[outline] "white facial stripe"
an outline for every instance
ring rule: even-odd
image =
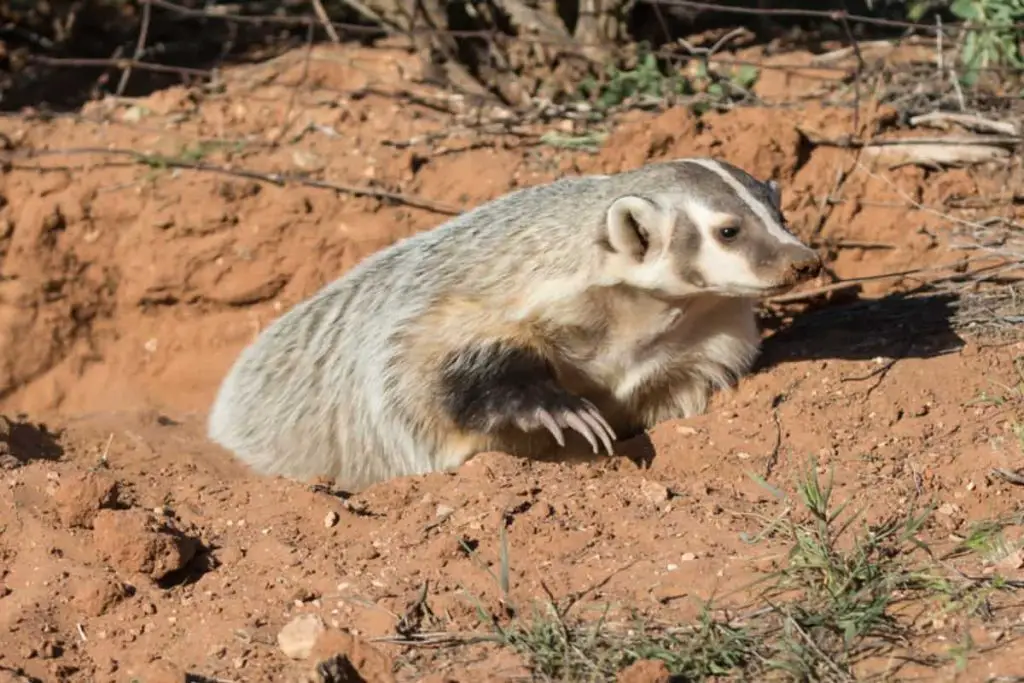
[[[698,165],[718,175],[752,211],[762,222],[769,234],[784,243],[801,244],[800,240],[788,231],[774,219],[763,203],[759,201],[734,177],[716,161],[711,159],[687,159],[686,162]]]
[[[686,198],[683,206],[690,220],[696,225],[702,236],[701,244],[696,263],[709,286],[725,288],[729,286],[738,287],[760,288],[768,285],[755,274],[747,260],[738,254],[724,249],[711,232],[721,223],[723,214],[710,208],[696,197]]]

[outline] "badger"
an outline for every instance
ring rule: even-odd
[[[750,370],[761,346],[755,311],[758,299],[784,292],[818,275],[822,260],[786,227],[778,183],[759,180],[728,162],[707,158],[686,158],[654,163],[614,175],[579,175],[516,190],[373,254],[271,323],[239,356],[223,380],[208,416],[208,436],[258,473],[302,480],[321,478],[351,492],[390,478],[455,469],[479,452],[496,451],[530,457],[615,453],[615,443],[667,420],[705,413],[711,393],[734,384]]]

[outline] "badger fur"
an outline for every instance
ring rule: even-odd
[[[786,229],[777,184],[758,180],[731,164],[703,157],[652,164],[616,175],[571,177],[513,192],[376,253],[277,319],[241,354],[225,378],[209,414],[208,435],[259,473],[301,479],[324,477],[351,491],[394,477],[456,468],[479,451],[495,450],[534,456],[555,448],[613,452],[613,443],[664,420],[703,413],[712,391],[730,385],[749,370],[760,348],[754,304],[758,298],[782,292],[818,274],[819,256]]]

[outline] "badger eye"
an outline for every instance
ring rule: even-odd
[[[719,228],[719,235],[723,241],[732,241],[739,235],[740,229],[738,226],[730,225]]]

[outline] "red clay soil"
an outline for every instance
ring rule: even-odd
[[[185,671],[223,681],[286,681],[311,673],[312,662],[342,653],[359,673],[335,680],[498,681],[525,674],[524,658],[491,645],[444,649],[408,648],[371,640],[392,634],[426,586],[432,631],[481,631],[476,602],[501,614],[503,597],[495,579],[501,525],[507,524],[512,605],[582,594],[589,605],[611,604],[665,621],[692,621],[704,600],[783,562],[784,546],[745,543],[780,506],[750,472],[789,492],[810,455],[835,472],[837,498],[865,504],[875,520],[926,497],[941,505],[929,533],[944,539],[974,521],[1018,510],[1024,489],[990,476],[992,468],[1021,468],[1021,403],[1013,393],[1024,344],[992,346],[952,330],[915,335],[912,357],[890,362],[908,343],[880,325],[834,330],[817,324],[767,342],[764,365],[697,419],[664,423],[622,449],[627,456],[575,464],[524,462],[499,453],[479,456],[456,472],[387,481],[345,500],[303,483],[255,476],[204,438],[204,416],[222,377],[239,352],[268,322],[374,251],[446,218],[431,210],[320,189],[132,162],[131,158],[69,152],[70,148],[135,150],[263,173],[302,171],[333,182],[377,187],[460,209],[568,173],[614,171],[677,155],[714,155],[781,182],[793,230],[831,243],[829,266],[841,279],[946,264],[958,260],[950,222],[929,209],[952,198],[1000,194],[1019,171],[858,168],[851,150],[808,145],[803,133],[837,137],[852,132],[852,112],[811,103],[796,110],[742,108],[697,119],[684,109],[626,115],[596,154],[525,143],[512,136],[430,139],[449,125],[446,113],[386,95],[408,84],[418,68],[404,53],[352,48],[318,49],[306,66],[303,53],[227,73],[227,92],[199,97],[177,88],[131,103],[92,105],[76,117],[2,119],[0,129],[16,149],[52,150],[0,173],[0,414],[0,680],[181,682]],[[961,673],[952,663],[928,675],[958,681],[1021,673],[1024,649],[1011,646],[983,656]],[[960,643],[962,623],[936,618],[922,645],[941,654]],[[1019,612],[971,632],[979,649],[1022,626]],[[861,132],[883,134],[896,129],[893,113],[864,105]],[[642,660],[619,677],[635,683],[668,679],[661,663]],[[282,644],[279,634],[296,616],[305,615],[306,641]],[[865,284],[865,294],[876,297],[914,284],[897,278]]]

